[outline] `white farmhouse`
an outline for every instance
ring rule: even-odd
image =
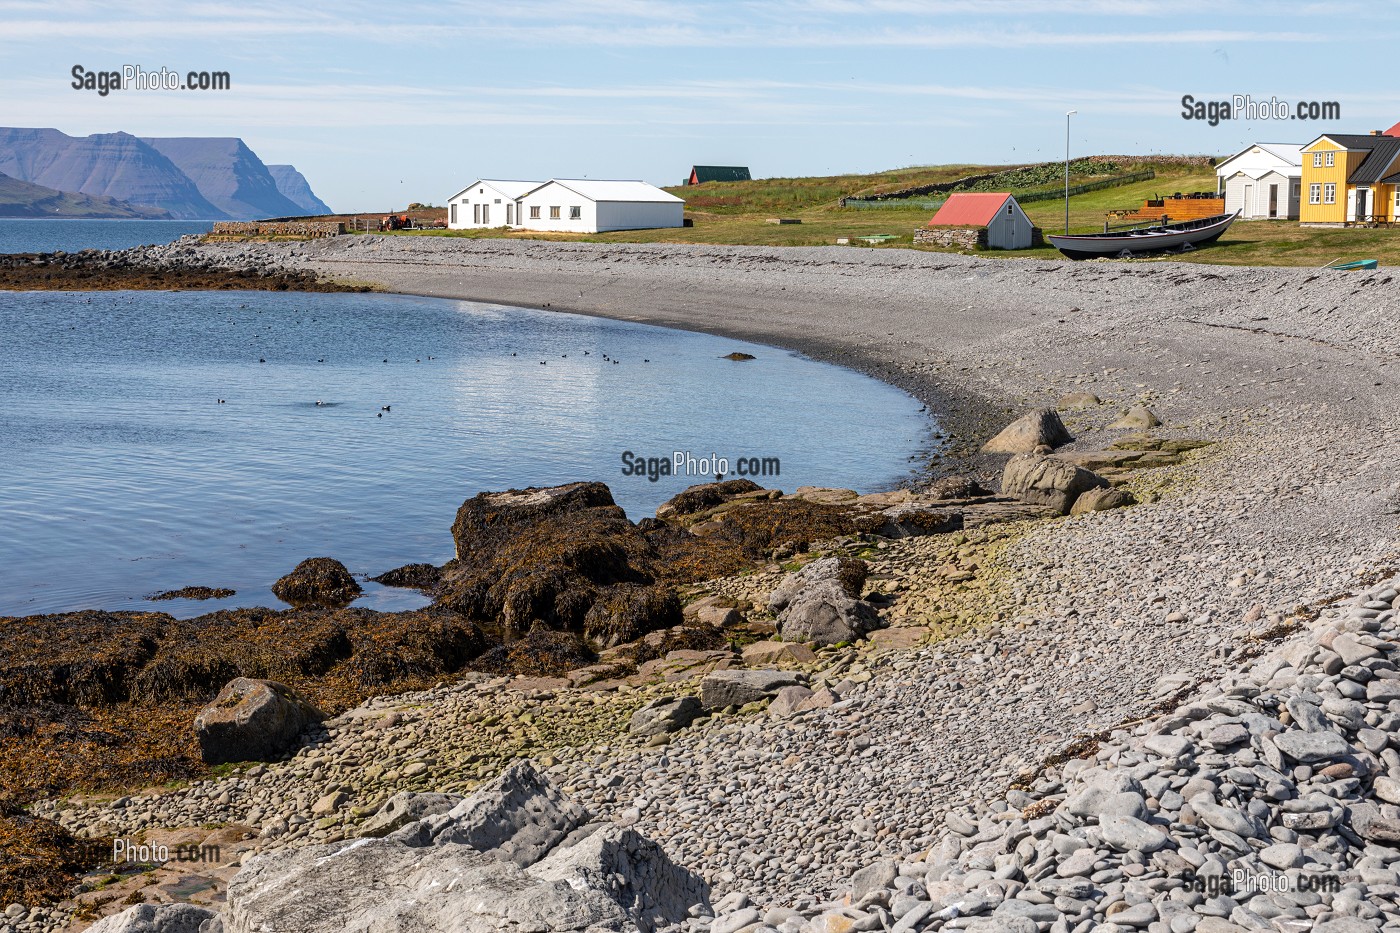
[[[1221,162],[1216,168],[1218,192],[1223,192],[1226,213],[1241,211],[1241,219],[1299,219],[1301,193],[1301,144],[1257,143]]]
[[[470,229],[520,226],[517,201],[520,197],[545,183],[538,181],[486,179],[480,179],[453,195],[448,202],[448,229]]]
[[[520,225],[526,230],[587,233],[621,230],[683,227],[684,200],[647,183],[633,180],[552,179],[518,198]]]

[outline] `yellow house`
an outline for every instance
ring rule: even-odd
[[[1302,193],[1299,215],[1301,224],[1340,225],[1381,221],[1400,222],[1400,133],[1393,127],[1384,133],[1376,131],[1368,135],[1325,134],[1300,149]]]

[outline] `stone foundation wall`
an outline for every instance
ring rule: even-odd
[[[921,227],[914,232],[914,243],[919,244],[962,249],[985,249],[987,245],[987,231],[985,227],[969,227],[965,228],[953,227]]]
[[[922,227],[915,230],[913,240],[915,244],[919,244],[959,249],[988,249],[986,227]],[[1041,228],[1032,227],[1032,242],[1030,248],[1042,247],[1046,245]]]
[[[216,222],[211,231],[212,236],[260,236],[317,238],[335,236],[345,233],[345,224],[338,222],[316,221],[252,221],[250,222]]]

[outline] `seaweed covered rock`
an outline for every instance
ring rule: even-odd
[[[384,586],[429,590],[436,586],[440,579],[441,571],[437,566],[426,563],[412,563],[386,572],[370,579]]]
[[[750,480],[744,479],[735,479],[690,486],[657,508],[656,515],[658,519],[663,519],[697,514],[729,501],[740,495],[762,491],[762,487]]]
[[[601,592],[587,613],[584,624],[584,635],[595,643],[603,647],[611,647],[634,640],[654,631],[680,625],[683,619],[681,603],[674,589],[664,585],[617,584]]]
[[[582,632],[589,610],[604,589],[620,583],[647,585],[655,582],[648,566],[655,562],[655,552],[639,530],[612,501],[608,488],[602,483],[577,483],[559,487],[480,494],[463,505],[452,528],[458,556],[444,567],[436,603],[499,627],[508,639],[531,628],[537,621],[562,631]]]
[[[598,482],[577,482],[553,487],[534,487],[497,492],[483,492],[466,501],[459,509],[452,527],[452,534],[458,559],[513,531],[538,524],[543,520],[569,513],[598,508],[613,508],[621,515],[606,484]]]
[[[290,573],[276,581],[272,586],[273,593],[281,600],[295,607],[312,607],[339,608],[347,605],[362,594],[362,589],[343,564],[331,558],[319,557],[304,560]]]
[[[288,687],[280,683],[239,677],[228,683],[195,720],[194,727],[204,761],[209,764],[273,759],[290,749],[309,726],[324,719],[325,715],[302,699]]]
[[[530,676],[556,676],[570,670],[590,664],[597,660],[597,655],[583,638],[576,633],[553,630],[538,622],[524,636],[497,647],[485,653],[472,664],[474,669],[501,674],[520,674]]]

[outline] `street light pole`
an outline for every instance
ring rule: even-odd
[[[1065,168],[1065,233],[1069,234],[1069,183],[1070,161],[1070,116],[1077,114],[1077,110],[1066,111],[1066,135]]]

